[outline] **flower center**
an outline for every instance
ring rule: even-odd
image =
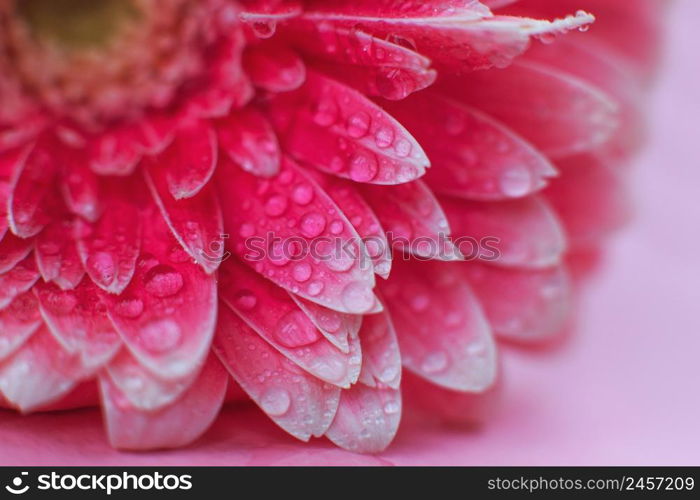
[[[24,21],[32,33],[38,38],[70,50],[75,50],[93,47],[104,47],[118,32],[121,25],[137,19],[139,12],[131,0],[21,0],[17,6],[18,17]]]
[[[51,116],[73,122],[88,130],[98,131],[112,124],[136,120],[149,110],[170,108],[184,88],[199,78],[206,69],[206,53],[219,34],[210,21],[225,0],[0,0],[0,101],[11,101],[18,95],[38,109],[48,111]]]

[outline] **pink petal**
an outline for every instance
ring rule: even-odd
[[[146,220],[148,229],[143,235],[142,250],[133,279],[121,295],[102,294],[109,316],[131,353],[149,370],[161,378],[170,380],[184,377],[196,370],[206,357],[214,331],[216,314],[216,283],[213,277],[208,275],[181,250],[155,207],[151,208]]]
[[[23,412],[27,412],[61,398],[75,385],[78,380],[89,375],[84,369],[78,357],[67,352],[61,346],[43,325],[24,345],[9,358],[0,363],[0,391],[6,399]]]
[[[564,173],[561,178],[553,182],[544,193],[565,226],[571,247],[578,248],[594,246],[603,238],[622,226],[631,216],[631,201],[623,173],[613,170],[607,163],[592,155],[580,155],[557,162]]]
[[[329,309],[290,293],[290,296],[301,310],[306,314],[314,325],[328,341],[344,353],[349,353],[351,348],[349,339],[357,338],[358,333],[362,322],[363,316],[359,315],[343,313]]]
[[[104,210],[98,221],[93,224],[79,220],[76,229],[78,237],[78,252],[86,271],[95,284],[109,293],[119,294],[126,288],[132,278],[139,253],[141,227],[141,213],[138,205],[140,202],[131,190],[133,186],[129,183],[119,183],[115,180],[110,180],[104,191]]]
[[[363,356],[363,363],[359,381],[367,386],[376,387],[387,386],[398,390],[401,379],[401,356],[395,330],[390,315],[385,311],[379,314],[364,316],[360,333]]]
[[[545,157],[527,142],[504,125],[475,109],[430,92],[422,92],[400,103],[389,104],[387,108],[409,129],[424,146],[433,164],[424,179],[434,192],[476,200],[495,200],[526,196],[544,187],[548,178],[556,174],[556,170]]]
[[[110,380],[134,408],[138,410],[149,411],[157,410],[174,402],[194,383],[200,372],[195,371],[183,378],[172,380],[164,380],[157,377],[150,372],[131,355],[128,350],[122,349],[106,368],[106,373]]]
[[[320,436],[328,429],[336,412],[341,390],[335,386],[325,383],[301,370],[284,356],[275,350],[223,304],[220,309],[220,318],[214,344],[214,350],[233,377],[262,410],[278,425],[296,438],[306,441],[312,436]]]
[[[208,359],[195,383],[176,401],[170,405],[155,411],[147,412],[136,409],[105,375],[100,378],[102,405],[110,443],[116,448],[138,450],[182,447],[197,439],[211,424],[219,412],[225,396],[228,376],[218,360],[212,355]]]
[[[206,186],[194,196],[178,200],[172,197],[167,186],[167,171],[157,165],[150,165],[154,168],[144,169],[145,178],[154,200],[160,210],[161,214],[171,230],[173,235],[188,254],[208,273],[213,273],[218,267],[224,255],[224,230],[220,204],[216,192],[212,186]]]
[[[42,322],[36,299],[32,293],[28,292],[17,296],[9,305],[0,310],[0,360],[4,360],[15,351],[38,329]]]
[[[152,113],[148,116],[140,120],[138,131],[139,142],[145,153],[150,154],[157,154],[161,152],[170,144],[174,137],[174,131],[176,127],[176,120],[168,116],[156,113]]]
[[[336,445],[348,450],[361,453],[377,453],[383,451],[392,441],[396,433],[401,417],[402,404],[400,391],[390,388],[375,388],[357,384],[350,389],[342,392],[336,416],[325,435]]]
[[[566,272],[561,266],[535,271],[501,269],[481,264],[470,263],[463,266],[465,274],[481,303],[495,333],[501,337],[519,341],[545,340],[560,332],[570,311],[571,301],[569,280]]]
[[[285,291],[251,271],[243,265],[230,258],[221,265],[219,284],[219,297],[230,307],[269,344],[303,369],[322,380],[339,387],[348,387],[358,379],[361,365],[361,352],[357,349],[350,349],[348,353],[343,353],[330,342],[324,338],[306,314],[299,308]]]
[[[56,219],[47,226],[37,237],[35,248],[36,263],[44,281],[52,281],[63,289],[74,289],[84,276],[85,271],[77,250],[76,243],[72,236],[74,232],[74,223],[69,220]]]
[[[527,49],[531,36],[551,35],[590,24],[594,18],[585,13],[552,22],[517,17],[493,16],[487,7],[477,2],[417,2],[413,4],[390,2],[381,2],[345,0],[331,3],[314,0],[306,9],[303,18],[318,23],[325,23],[338,27],[359,28],[376,36],[395,41],[431,58],[437,65],[459,71],[504,67]]]
[[[89,162],[91,169],[96,173],[102,175],[110,175],[125,176],[131,174],[136,167],[144,151],[141,145],[142,133],[138,125],[118,128],[108,131],[90,139],[88,148]]]
[[[244,60],[245,70],[255,86],[271,92],[287,92],[298,89],[304,82],[306,78],[306,68],[302,59],[286,45],[277,42],[267,41],[249,47],[244,54]]]
[[[374,276],[364,246],[356,232],[338,208],[304,171],[285,158],[280,175],[267,181],[244,173],[237,174],[235,182],[225,182],[226,177],[236,171],[230,164],[219,169],[222,181],[218,183],[226,229],[231,232],[231,250],[259,273],[285,289],[328,308],[349,313],[364,313],[373,309],[376,302],[373,292]]]
[[[182,126],[177,130],[173,143],[162,153],[151,161],[162,171],[169,193],[176,199],[191,198],[201,191],[213,175],[217,162],[217,136],[212,126],[205,119]]]
[[[62,182],[62,188],[63,200],[71,212],[81,216],[90,221],[94,221],[99,217],[100,209],[100,197],[98,177],[89,167],[88,162],[83,153],[67,147],[61,149]]]
[[[252,108],[248,108],[231,114],[227,117],[217,122],[217,132],[222,150],[236,163],[244,170],[258,176],[270,177],[278,173],[280,167],[281,153],[275,133],[264,115]]]
[[[397,261],[391,280],[382,286],[382,291],[397,332],[403,363],[406,368],[440,386],[459,391],[480,392],[488,388],[495,380],[496,370],[496,349],[489,325],[477,299],[466,280],[457,273],[455,267],[462,264],[414,261]]]
[[[13,268],[21,261],[27,257],[34,246],[34,239],[28,239],[20,238],[7,231],[0,242],[0,274],[8,272]]]
[[[499,266],[527,268],[541,268],[559,264],[566,250],[566,240],[564,229],[547,201],[537,196],[532,196],[522,199],[498,202],[471,202],[463,200],[449,199],[441,199],[441,204],[446,213],[452,229],[453,240],[467,260],[480,259]]]
[[[39,301],[41,313],[50,332],[67,352],[79,354],[85,369],[96,369],[102,367],[114,356],[121,345],[120,339],[106,314],[105,306],[100,302],[98,288],[90,281],[85,279],[75,289],[63,291],[54,284],[39,282],[35,285],[33,290]]]
[[[331,25],[299,20],[290,24],[290,42],[312,60],[316,68],[338,80],[346,83],[367,95],[379,96],[392,100],[398,100],[429,86],[435,81],[436,72],[430,68],[430,60],[418,53],[407,48],[356,30],[335,28]],[[352,71],[348,71],[348,66],[352,66]]]
[[[340,209],[350,222],[361,238],[374,267],[374,272],[385,279],[389,276],[391,265],[391,253],[385,232],[377,216],[360,193],[352,184],[341,179],[319,173],[313,177]]]
[[[276,128],[287,151],[295,157],[320,169],[341,177],[349,178],[356,182],[380,184],[393,184],[409,182],[421,176],[429,165],[429,161],[418,143],[400,123],[359,92],[336,81],[309,70],[305,85],[298,91],[277,96],[269,105]]]
[[[10,183],[10,194],[8,202],[8,219],[10,228],[15,235],[26,238],[36,235],[51,219],[50,211],[54,196],[54,178],[57,172],[57,165],[53,158],[48,141],[41,141],[33,145],[25,148],[17,157]]]
[[[36,269],[36,265],[33,256],[30,255],[16,265],[12,269],[0,274],[0,309],[5,307],[18,295],[25,292],[31,288],[40,276]]]
[[[450,228],[446,217],[436,198],[427,186],[421,181],[389,187],[366,186],[362,192],[386,230],[389,241],[393,247],[426,259],[455,260],[461,259],[460,253],[449,240]]]
[[[560,157],[594,149],[604,143],[616,129],[618,124],[618,106],[607,95],[585,81],[547,66],[530,62],[518,62],[506,69],[499,71],[477,72],[466,78],[446,80],[442,88],[455,98],[485,112],[504,123],[551,157]]]

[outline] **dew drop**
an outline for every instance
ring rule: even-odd
[[[392,415],[396,414],[400,411],[401,407],[401,406],[398,402],[394,401],[390,401],[386,403],[385,404],[383,408],[384,413],[388,415]]]
[[[350,137],[358,139],[364,137],[368,132],[370,127],[371,119],[367,113],[361,111],[349,116],[347,123],[347,132]]]
[[[104,252],[97,252],[89,256],[86,263],[87,267],[91,272],[95,279],[105,286],[111,285],[115,278],[116,272],[116,267],[114,259],[110,253]]]
[[[267,414],[271,416],[281,416],[287,413],[291,405],[291,399],[288,391],[282,388],[276,387],[265,390],[260,399],[260,405]]]
[[[251,310],[255,307],[257,303],[257,299],[253,292],[249,290],[241,290],[236,293],[235,302],[236,306],[242,310]]]
[[[338,115],[338,107],[335,101],[329,98],[320,101],[316,108],[313,119],[316,124],[323,127],[328,127],[332,125],[337,121]]]
[[[412,150],[412,147],[409,141],[405,139],[401,139],[396,142],[394,148],[398,157],[404,158],[409,156]]]
[[[447,368],[448,364],[448,360],[447,355],[443,352],[435,352],[426,356],[423,360],[421,364],[421,369],[425,372],[429,374],[433,374],[441,372]]]
[[[144,347],[148,350],[155,353],[162,353],[173,349],[180,343],[181,337],[181,330],[177,323],[171,319],[163,318],[152,322],[143,327],[140,332],[140,339]]]
[[[144,309],[144,305],[142,300],[138,299],[125,299],[115,304],[115,312],[119,315],[123,317],[130,318],[135,318],[141,315]]]
[[[312,271],[312,267],[307,263],[303,262],[294,266],[292,272],[293,278],[297,281],[301,283],[306,282],[311,277]]]
[[[166,265],[156,265],[146,273],[144,286],[149,293],[157,297],[168,297],[177,294],[182,288],[184,283],[182,274],[170,266]]]
[[[378,148],[386,148],[392,145],[395,136],[394,132],[391,128],[383,127],[378,129],[375,135],[375,142]]]
[[[292,198],[294,202],[302,206],[307,205],[313,200],[314,194],[313,188],[307,183],[303,183],[296,186],[295,187],[292,193]]]
[[[378,170],[378,163],[375,155],[362,152],[357,154],[351,159],[349,167],[351,179],[357,182],[368,182],[376,177]]]
[[[288,203],[287,198],[281,195],[272,195],[267,201],[265,205],[265,213],[270,216],[277,217],[283,214],[287,209]]]
[[[315,281],[311,283],[310,282],[307,292],[310,296],[317,296],[323,291],[324,287],[324,283],[319,281]]]
[[[311,212],[304,215],[301,220],[300,228],[303,235],[309,238],[316,237],[322,233],[326,226],[326,219],[319,213]]]

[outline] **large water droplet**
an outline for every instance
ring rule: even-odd
[[[512,168],[503,173],[499,183],[502,190],[508,197],[521,197],[529,193],[532,188],[532,177],[529,171],[525,168]]]
[[[387,402],[386,402],[383,408],[384,412],[388,415],[392,415],[397,413],[401,410],[401,406],[398,402],[394,401],[389,401]]]
[[[448,365],[448,358],[445,352],[439,351],[427,355],[423,360],[421,364],[421,369],[425,372],[429,374],[433,374],[438,373],[446,369]]]
[[[338,116],[338,104],[333,100],[329,98],[320,101],[316,107],[313,119],[315,123],[323,127],[327,127],[334,124],[337,120]]]
[[[361,111],[349,116],[347,124],[347,131],[349,136],[353,138],[361,138],[367,135],[370,127],[371,119],[367,113]]]
[[[141,342],[145,348],[152,352],[159,353],[165,352],[174,349],[180,343],[181,337],[181,330],[178,324],[174,320],[167,318],[153,321],[142,328],[140,332],[140,338]]]
[[[156,265],[146,273],[144,286],[149,293],[157,297],[168,297],[177,294],[182,288],[184,283],[182,274],[177,271],[172,267],[167,265]]]
[[[394,131],[390,128],[386,127],[381,127],[383,128],[378,129],[375,135],[375,142],[378,148],[386,148],[392,145],[395,137]]]
[[[265,213],[270,216],[275,217],[282,215],[286,211],[288,204],[287,198],[281,195],[272,195],[267,201],[265,205]]]
[[[376,177],[378,170],[378,163],[376,158],[372,153],[359,152],[351,159],[349,167],[351,179],[357,182],[368,182]]]
[[[312,271],[312,267],[307,263],[303,262],[295,265],[292,271],[293,278],[297,281],[301,283],[306,282],[311,277]]]
[[[301,219],[300,228],[303,235],[309,238],[316,237],[322,233],[326,226],[326,219],[319,213],[315,212],[311,212],[304,215]]]
[[[291,399],[287,390],[279,387],[274,387],[266,390],[260,397],[260,405],[267,414],[271,416],[281,416],[288,412],[291,405]]]
[[[242,310],[251,310],[255,307],[257,303],[257,299],[253,292],[247,289],[245,290],[241,290],[236,293],[234,301],[236,306]]]
[[[292,193],[292,197],[293,201],[302,206],[307,205],[313,200],[314,194],[313,188],[310,184],[306,183],[301,183],[295,187]]]

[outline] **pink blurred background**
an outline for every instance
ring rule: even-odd
[[[648,103],[651,126],[650,142],[637,163],[633,184],[638,208],[635,220],[613,242],[601,272],[590,285],[580,311],[577,333],[562,346],[545,352],[503,351],[506,385],[503,405],[493,420],[480,429],[448,428],[406,418],[391,449],[375,458],[337,450],[324,440],[316,440],[308,445],[298,444],[253,409],[226,411],[204,438],[186,450],[146,454],[120,453],[108,448],[96,410],[24,417],[0,411],[0,465],[57,465],[88,464],[235,465],[386,464],[409,465],[645,465],[700,465],[700,152],[700,62],[699,1],[680,0],[671,5],[665,54],[656,87]]]

